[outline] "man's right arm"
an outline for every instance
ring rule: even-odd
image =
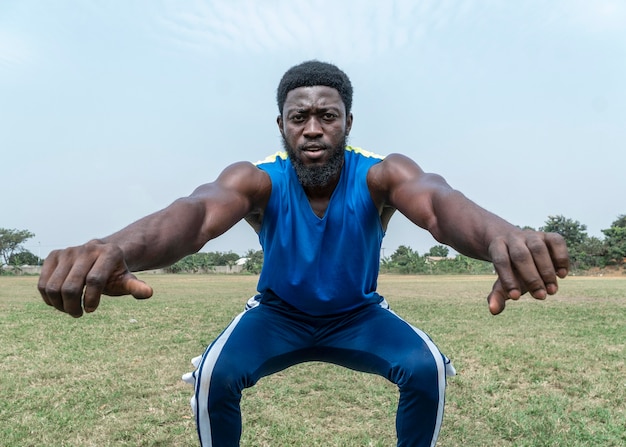
[[[130,272],[168,266],[187,255],[196,252],[210,240],[222,234],[247,215],[257,211],[264,206],[271,190],[271,185],[268,175],[249,163],[237,163],[226,168],[215,181],[198,187],[190,196],[179,199],[166,208],[143,218],[106,238],[93,240],[83,245],[52,252],[45,261],[38,285],[42,297],[46,303],[74,316],[81,316],[84,310],[92,313],[97,307],[102,294],[113,296],[131,294],[137,298],[149,298],[153,290]]]

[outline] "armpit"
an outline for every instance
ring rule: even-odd
[[[392,216],[395,212],[396,208],[388,205],[384,206],[380,214],[381,224],[385,232],[387,229],[388,224]]]
[[[245,220],[254,230],[257,234],[260,232],[263,218],[263,213],[262,211],[258,211],[256,212],[250,213],[244,217]]]

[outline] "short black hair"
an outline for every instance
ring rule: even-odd
[[[350,80],[346,74],[336,66],[332,64],[315,60],[309,60],[301,63],[290,68],[283,76],[277,89],[277,103],[280,114],[282,114],[284,105],[287,95],[291,90],[301,87],[324,86],[330,87],[336,89],[339,93],[345,106],[347,115],[351,110],[353,90]]]

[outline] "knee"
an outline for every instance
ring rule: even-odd
[[[241,386],[242,381],[235,375],[224,368],[214,368],[210,372],[203,368],[197,378],[195,393],[191,400],[191,405],[193,413],[197,416],[199,411],[200,415],[208,414],[213,415],[222,414],[230,408],[236,408],[241,399],[243,386]]]
[[[216,392],[213,390],[221,390],[222,393],[240,395],[245,386],[245,375],[241,374],[237,374],[232,371],[230,371],[223,369],[215,370],[210,379],[210,387],[211,391]]]
[[[433,388],[438,389],[437,385],[440,379],[439,366],[437,362],[429,352],[421,352],[407,357],[404,362],[396,367],[394,373],[394,381],[401,390],[407,389],[428,390]]]
[[[243,389],[250,386],[249,374],[242,370],[241,367],[228,360],[221,360],[213,364],[204,364],[195,374],[199,374],[197,378],[196,387],[198,394],[208,394],[210,402],[217,402],[234,398],[239,399]]]

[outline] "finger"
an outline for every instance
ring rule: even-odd
[[[95,311],[99,305],[101,296],[105,281],[101,277],[93,273],[93,267],[87,276],[85,284],[85,289],[83,299],[83,305],[85,312],[90,313]]]
[[[44,262],[42,268],[39,278],[37,287],[40,294],[45,303],[50,306],[54,306],[53,302],[48,295],[47,289],[47,285],[50,277],[53,273],[56,268],[57,264],[57,252],[53,250],[49,255]]]
[[[83,302],[84,292],[86,288],[86,279],[93,266],[93,261],[89,258],[82,262],[78,262],[74,264],[64,281],[63,285],[61,289],[63,301],[64,311],[69,314],[75,317],[79,317],[83,315]]]
[[[556,293],[558,289],[557,280],[557,273],[549,250],[545,240],[545,234],[541,233],[533,233],[529,235],[526,245],[531,257],[531,261],[528,261],[527,270],[519,270],[523,280],[533,296],[538,299],[545,299],[547,295],[552,295]],[[539,278],[535,277],[538,272]],[[529,277],[524,276],[528,273]]]
[[[65,312],[64,308],[62,288],[66,278],[71,268],[71,264],[59,262],[49,268],[49,273],[42,280],[40,277],[39,288],[43,296],[47,298],[46,302],[60,311]]]
[[[86,275],[83,303],[84,310],[89,313],[94,312],[98,307],[102,296],[108,283],[115,280],[116,275],[120,275],[115,270],[124,270],[125,266],[119,266],[123,263],[118,258],[114,256],[116,253],[109,250],[104,250],[98,257]],[[122,291],[116,295],[123,295],[128,292]]]
[[[493,242],[489,249],[491,259],[499,279],[498,280],[499,287],[503,292],[507,298],[518,299],[522,294],[521,287],[514,270],[511,261],[509,250],[504,240],[500,239]]]
[[[529,236],[528,238],[514,241],[509,246],[509,253],[512,267],[520,285],[522,294],[528,290],[535,299],[545,299],[547,295],[546,281],[551,287],[556,287],[556,277],[547,248],[541,237]]]
[[[504,310],[506,301],[508,299],[506,291],[503,288],[499,278],[494,284],[491,291],[488,296],[487,299],[490,312],[492,315],[496,315],[500,313]]]
[[[564,238],[559,233],[545,233],[545,242],[549,250],[556,273],[559,278],[565,278],[569,272],[570,262],[568,249]]]
[[[554,295],[558,290],[558,274],[550,251],[545,239],[545,234],[537,233],[542,236],[542,237],[529,240],[528,245],[534,260],[537,269],[544,283],[544,287],[547,295]],[[535,296],[535,298],[543,299],[547,296]]]

